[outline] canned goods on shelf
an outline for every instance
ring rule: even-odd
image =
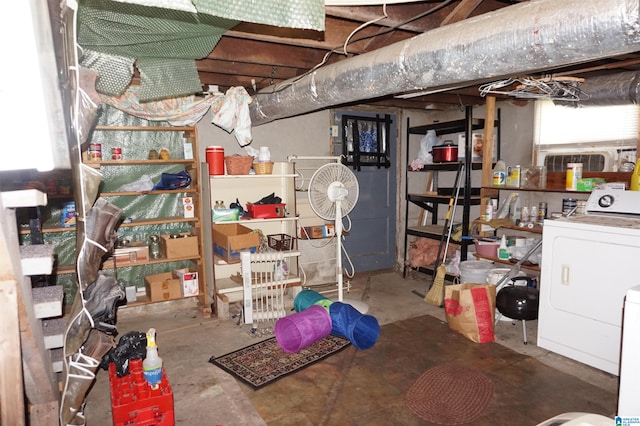
[[[569,199],[563,199],[562,204],[562,214],[565,215],[575,211],[577,207],[577,200],[572,198],[567,198]]]
[[[112,160],[122,160],[122,148],[120,147],[113,147],[111,151],[112,151]]]
[[[102,148],[101,144],[97,143],[92,143],[89,145],[88,156],[89,160],[92,161],[97,161],[102,160]]]
[[[539,222],[543,222],[546,217],[547,219],[547,203],[545,202],[540,202],[538,206],[538,220]]]

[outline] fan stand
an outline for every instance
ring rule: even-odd
[[[345,299],[344,300],[342,255],[342,235],[343,229],[342,220],[341,199],[337,198],[335,201],[336,212],[335,229],[337,241],[336,246],[336,272],[338,288],[338,300],[339,302],[348,304],[352,306],[362,314],[366,314],[368,312],[369,308],[368,304],[360,300],[350,299]]]
[[[343,214],[348,215],[358,198],[359,188],[354,174],[345,166],[339,163],[330,163],[322,166],[314,173],[309,182],[309,198],[310,206],[317,215],[325,220],[334,220],[336,243],[336,278],[338,290],[338,301],[352,306],[361,313],[367,313],[368,305],[361,301],[344,299],[344,291],[342,259],[342,241],[343,227],[342,218]]]

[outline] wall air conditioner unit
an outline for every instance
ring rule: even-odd
[[[561,172],[566,171],[567,163],[582,163],[584,172],[611,172],[618,171],[623,163],[635,163],[636,159],[636,148],[631,146],[619,147],[593,147],[589,148],[579,147],[568,147],[566,146],[561,148],[557,147],[546,149],[539,149],[537,155],[537,164],[546,166],[548,172]]]

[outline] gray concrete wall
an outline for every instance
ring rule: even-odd
[[[332,111],[327,110],[272,122],[252,128],[253,139],[252,147],[269,146],[273,161],[286,161],[288,155],[309,156],[323,156],[331,154],[331,138],[329,132],[333,117]],[[519,164],[523,166],[531,164],[533,127],[533,101],[520,106],[510,101],[497,102],[497,107],[501,112],[501,131],[502,157],[508,165]],[[402,265],[404,257],[405,197],[406,121],[409,116],[411,126],[428,124],[437,120],[442,121],[464,118],[464,110],[441,111],[395,110],[385,111],[396,114],[398,121],[398,140],[395,157],[398,162],[397,199],[397,229],[398,265]],[[224,146],[226,155],[245,153],[232,135],[212,124],[210,112],[198,124],[200,158],[204,161],[206,147],[210,145]],[[304,242],[300,245],[303,250],[303,262],[309,261],[309,282],[326,280],[327,272],[332,266],[335,256],[331,247],[318,248],[313,242]],[[298,209],[301,213],[303,224],[318,221],[309,210],[306,204],[306,194],[301,193],[298,199]],[[408,220],[412,223],[418,223],[419,209],[411,206]],[[411,182],[409,191],[425,191],[425,182]],[[452,185],[455,173],[441,179],[441,185]],[[484,107],[475,107],[473,117],[484,118]],[[417,155],[418,143],[412,142],[410,159]],[[315,262],[319,256],[327,258],[326,264],[311,264],[311,258]],[[474,185],[480,185],[480,173],[474,172],[473,177]],[[479,216],[479,209],[474,208],[471,215],[472,220]],[[371,108],[363,108],[359,111],[372,112]],[[456,219],[460,220],[460,208]]]

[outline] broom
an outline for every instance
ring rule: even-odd
[[[446,259],[453,226],[453,220],[450,219],[455,215],[455,208],[457,204],[459,195],[461,171],[465,168],[462,163],[461,166],[458,170],[456,178],[456,191],[455,198],[451,198],[445,219],[444,230],[448,225],[448,230],[444,253],[441,264],[436,269],[436,273],[434,277],[432,285],[424,299],[427,302],[436,306],[442,306],[444,297],[444,282],[446,275]]]

